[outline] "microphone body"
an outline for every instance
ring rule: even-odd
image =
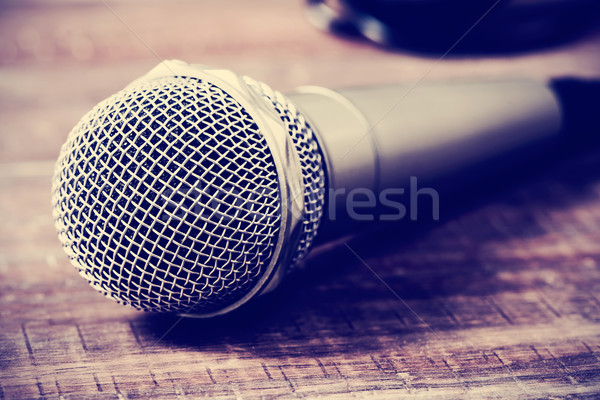
[[[367,188],[377,193],[386,188],[401,188],[409,186],[410,177],[416,177],[422,184],[460,187],[483,172],[475,169],[493,160],[504,159],[505,165],[496,165],[499,169],[541,151],[557,141],[561,125],[561,112],[558,100],[552,90],[543,83],[525,80],[508,81],[425,83],[414,85],[393,85],[335,90],[313,87],[303,87],[288,96],[307,118],[315,130],[322,145],[328,170],[329,186],[332,190]],[[344,209],[345,198],[339,195],[337,208]],[[453,182],[444,182],[451,177]]]
[[[93,287],[117,301],[147,311],[170,312],[200,317],[219,315],[240,307],[257,295],[275,288],[290,268],[306,256],[319,230],[335,223],[332,213],[348,217],[348,194],[357,188],[379,194],[387,188],[408,187],[412,176],[422,184],[458,187],[470,177],[487,172],[480,166],[492,164],[491,169],[522,159],[557,142],[562,116],[558,97],[546,84],[528,81],[402,85],[336,90],[304,86],[287,97],[247,77],[241,77],[229,71],[166,61],[115,95],[99,104],[74,127],[58,158],[53,183],[53,210],[59,237],[72,262]]]
[[[538,81],[513,79],[503,81],[425,82],[413,86],[405,84],[339,89],[332,90],[319,87],[301,87],[287,96],[310,122],[320,142],[328,177],[327,206],[319,228],[318,244],[365,228],[365,221],[397,221],[401,219],[439,219],[441,209],[461,192],[477,190],[479,184],[512,167],[526,168],[557,145],[560,140],[563,115],[557,94],[550,86]],[[427,209],[417,206],[422,200],[428,204]],[[431,213],[427,215],[429,211],[429,197],[431,197]]]

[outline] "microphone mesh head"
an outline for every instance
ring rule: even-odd
[[[147,311],[211,314],[236,303],[254,288],[272,260],[281,228],[282,202],[276,166],[270,149],[256,122],[238,101],[215,85],[198,78],[171,76],[146,82],[120,92],[97,105],[71,132],[58,160],[53,181],[53,209],[59,236],[73,263],[93,287],[118,301]],[[315,234],[322,213],[324,180],[321,155],[310,127],[289,104],[275,109],[289,129],[301,161],[305,190],[305,213],[300,241],[292,258],[294,262],[306,252]],[[275,105],[275,100],[264,94],[264,99]]]
[[[255,90],[262,94],[265,99],[276,111],[286,126],[287,130],[291,136],[299,156],[302,172],[304,187],[304,205],[305,211],[302,234],[299,242],[297,251],[292,260],[293,263],[305,256],[317,232],[322,215],[325,201],[324,194],[324,170],[322,157],[314,133],[303,116],[287,98],[279,92],[272,89],[264,83],[255,81],[245,76],[245,81]]]

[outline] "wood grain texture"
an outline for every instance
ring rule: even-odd
[[[231,68],[285,90],[303,84],[342,85],[425,79],[522,76],[537,78],[568,75],[600,77],[600,36],[591,36],[564,46],[526,54],[451,58],[442,61],[396,51],[385,51],[360,42],[342,40],[317,31],[304,20],[301,2],[231,0],[227,2],[147,2],[109,1],[110,9],[101,2],[0,2],[0,399],[41,398],[193,399],[326,398],[594,398],[600,395],[600,148],[562,158],[524,177],[519,173],[497,185],[488,184],[489,194],[459,193],[462,208],[443,208],[440,223],[396,225],[349,240],[317,249],[303,270],[289,277],[281,289],[237,313],[215,320],[183,320],[170,316],[145,314],[126,308],[100,296],[79,277],[62,252],[53,227],[49,194],[53,162],[70,128],[92,106],[153,66],[159,58],[175,58]],[[401,297],[401,301],[357,258],[353,251]]]

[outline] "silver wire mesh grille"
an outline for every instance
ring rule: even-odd
[[[115,95],[96,106],[71,132],[58,160],[53,183],[54,214],[59,236],[73,263],[95,288],[118,301],[145,310],[169,312],[210,312],[228,306],[248,293],[271,261],[280,226],[281,202],[277,175],[271,153],[255,122],[237,101],[214,85],[194,78],[168,77],[146,83]]]
[[[261,93],[269,104],[274,107],[290,134],[299,157],[302,172],[304,187],[304,216],[302,224],[302,231],[296,252],[291,261],[292,265],[306,255],[317,232],[324,209],[325,195],[325,180],[322,156],[314,132],[302,114],[297,111],[295,107],[284,95],[261,82],[256,81],[248,77],[244,77],[247,84]]]

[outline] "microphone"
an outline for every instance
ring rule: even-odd
[[[545,83],[526,81],[402,85],[340,90],[306,86],[286,96],[255,80],[229,71],[168,60],[93,108],[70,133],[61,150],[54,172],[52,190],[53,214],[59,238],[73,265],[95,289],[119,302],[146,311],[178,313],[185,316],[210,317],[234,310],[258,295],[271,290],[307,255],[319,230],[335,225],[335,214],[346,218],[352,190],[359,188],[378,194],[388,188],[405,187],[414,176],[421,182],[460,184],[461,176],[477,175],[485,160],[509,162],[557,142],[563,118],[559,96]]]

